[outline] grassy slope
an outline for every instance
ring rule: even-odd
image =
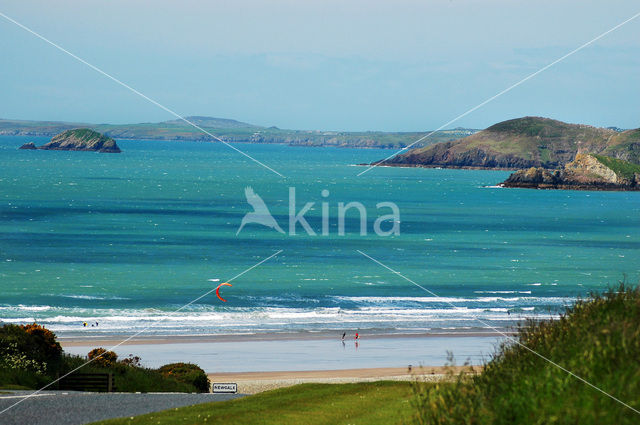
[[[482,131],[459,140],[453,143],[446,149],[447,155],[437,155],[447,159],[440,165],[447,165],[446,161],[454,160],[475,155],[478,150],[484,152],[478,159],[487,156],[503,161],[508,157],[514,157],[522,160],[516,166],[540,166],[552,168],[562,165],[572,160],[579,148],[591,152],[599,152],[606,148],[609,141],[618,134],[612,130],[576,124],[570,124],[546,118],[534,117],[525,117],[506,121],[496,124]],[[432,159],[433,153],[438,151],[441,146],[431,146],[415,149],[403,155],[399,155],[394,162],[403,162],[403,157],[410,163],[423,160],[425,164],[433,163]]]
[[[437,424],[473,423],[478,425],[487,424],[614,424],[619,425],[640,423],[640,416],[636,413],[520,346],[502,346],[495,358],[485,368],[482,374],[470,380],[447,386],[434,386],[418,389],[422,423]],[[533,323],[521,327],[517,338],[522,344],[574,373],[611,395],[640,411],[640,290],[622,286],[587,301],[579,301],[558,320]]]
[[[640,129],[634,129],[625,131],[614,136],[609,140],[609,145],[601,154],[640,164]]]
[[[96,423],[103,425],[122,425],[126,424],[139,425],[217,424],[233,425],[258,424],[310,424],[344,424],[389,425],[407,423],[412,412],[410,405],[411,393],[411,384],[406,382],[375,382],[356,384],[307,384],[271,391],[232,401],[203,404],[139,416],[132,420],[128,418],[110,420]]]

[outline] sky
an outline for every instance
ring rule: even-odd
[[[260,125],[294,129],[342,130],[419,131],[435,129],[574,49],[640,12],[638,0],[428,0],[418,1],[286,0],[146,1],[96,0],[20,1],[0,0],[1,12],[183,116],[200,115],[234,119]],[[485,128],[497,122],[528,115],[549,117],[568,122],[627,128],[640,128],[640,17],[449,126],[454,127]],[[169,113],[134,94],[0,16],[0,118],[106,123],[154,122],[173,119]]]

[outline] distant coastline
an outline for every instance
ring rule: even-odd
[[[400,149],[413,143],[429,131],[399,132],[361,131],[293,130],[259,126],[234,120],[199,116],[191,116],[186,119],[215,136],[215,138],[180,120],[174,120],[155,123],[117,124],[101,124],[49,121],[39,121],[0,119],[0,135],[12,136],[51,137],[64,131],[79,128],[88,128],[115,139],[216,142],[216,137],[229,143],[281,144],[293,146],[361,148]],[[416,145],[417,147],[445,141],[452,141],[476,133],[476,129],[457,128],[435,132],[428,140]]]

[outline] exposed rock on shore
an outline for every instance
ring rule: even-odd
[[[564,169],[549,170],[539,167],[534,167],[513,173],[501,186],[515,188],[558,189],[581,190],[628,190],[635,191],[640,190],[640,166],[629,162],[600,155],[578,154],[575,160],[565,165]]]

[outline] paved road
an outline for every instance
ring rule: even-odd
[[[0,425],[80,425],[101,420],[119,417],[128,417],[178,407],[214,401],[223,401],[243,396],[234,394],[195,394],[173,393],[148,393],[142,394],[120,393],[95,393],[51,391],[45,391],[29,398],[0,415]],[[14,391],[9,394],[0,394],[0,411],[10,406],[31,392],[23,391]]]

